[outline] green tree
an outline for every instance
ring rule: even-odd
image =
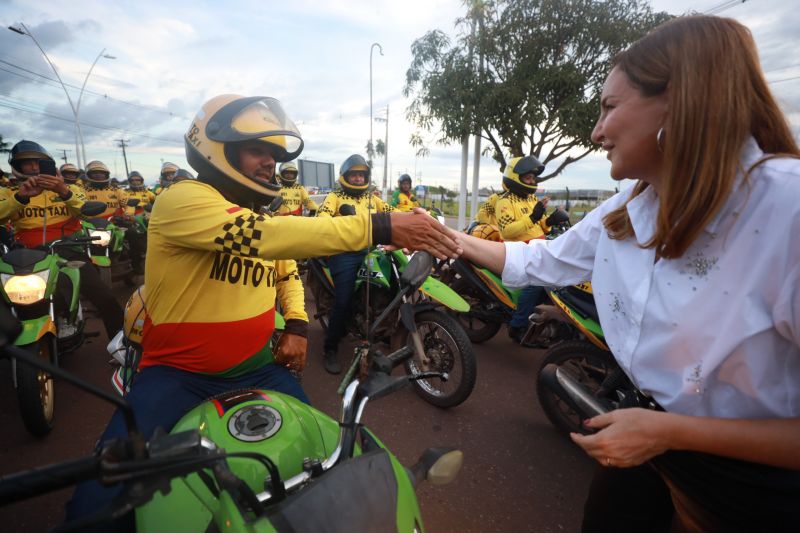
[[[10,153],[11,150],[9,142],[5,141],[2,135],[0,135],[0,153]]]
[[[542,176],[542,180],[557,175],[569,164],[582,158],[598,148],[591,142],[590,135],[599,110],[599,95],[612,56],[671,16],[665,13],[654,13],[645,0],[466,0],[467,15],[457,21],[458,34],[453,42],[442,30],[430,31],[412,44],[413,59],[406,76],[405,95],[414,97],[406,115],[418,128],[439,132],[435,142],[446,144],[459,141],[467,134],[478,134],[489,143],[483,153],[490,153],[504,170],[507,156],[534,155],[545,164],[566,155],[557,168]]]

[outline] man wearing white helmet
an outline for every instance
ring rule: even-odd
[[[311,199],[305,187],[297,182],[298,176],[298,169],[294,162],[285,162],[280,165],[279,172],[277,176],[278,182],[281,186],[280,192],[283,202],[278,212],[279,215],[302,215],[303,208],[308,210],[310,216],[314,216],[318,208],[317,204]]]

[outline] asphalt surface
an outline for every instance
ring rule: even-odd
[[[426,447],[455,446],[465,452],[464,466],[456,482],[446,486],[423,485],[417,493],[428,532],[544,532],[579,531],[583,504],[595,463],[549,424],[535,398],[535,374],[544,352],[519,347],[508,341],[503,330],[492,340],[474,347],[479,367],[476,388],[464,404],[446,411],[426,404],[409,388],[368,405],[364,421],[405,464],[413,464]],[[22,426],[7,359],[0,362],[0,476],[88,454],[112,413],[112,406],[65,383],[56,383],[56,428],[42,441],[29,436]],[[70,488],[19,503],[0,507],[0,531],[46,531],[63,521],[63,507],[72,492]],[[332,416],[338,417],[337,377],[326,374],[322,366],[322,329],[312,318],[309,343],[309,361],[302,383],[314,405]],[[78,352],[62,358],[62,367],[111,392],[109,357],[105,351],[106,337],[103,333],[89,340]],[[343,362],[350,356],[350,343],[344,343],[339,352]],[[89,331],[101,331],[100,319],[91,318]],[[114,291],[122,302],[131,291],[120,287]],[[309,315],[313,315],[313,299],[307,302]]]

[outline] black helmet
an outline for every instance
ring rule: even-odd
[[[268,146],[276,162],[291,161],[302,152],[303,142],[298,130],[276,99],[268,97],[245,97],[237,95],[221,95],[206,102],[198,113],[185,136],[186,158],[190,165],[202,178],[227,184],[246,194],[274,197],[279,195],[280,185],[254,180],[242,173],[238,167],[238,144],[248,141],[257,141]]]
[[[196,180],[195,176],[185,169],[179,168],[176,172],[173,178],[173,182],[175,183],[186,180]]]
[[[511,193],[524,198],[536,192],[537,188],[536,181],[531,185],[523,183],[520,178],[524,175],[531,174],[538,176],[543,172],[545,167],[538,159],[533,156],[526,156],[511,159],[505,170],[503,178],[503,184]]]
[[[365,159],[360,154],[353,154],[344,161],[341,166],[338,180],[341,187],[348,195],[357,197],[362,195],[368,191],[370,186],[371,170]],[[366,175],[365,183],[362,185],[351,185],[347,180],[348,174],[354,171],[364,171]]]
[[[39,144],[35,142],[26,140],[21,140],[13,146],[9,154],[8,161],[12,168],[12,174],[19,179],[27,179],[28,175],[22,173],[19,163],[24,160],[37,159],[35,160],[46,159],[53,161],[52,156]]]
[[[398,187],[401,183],[405,182],[412,183],[412,178],[407,174],[402,174],[398,179]]]

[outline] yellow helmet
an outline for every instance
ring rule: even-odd
[[[282,185],[286,186],[290,186],[295,184],[297,180],[299,172],[298,168],[294,162],[285,162],[280,165],[279,170],[279,179]]]
[[[361,196],[369,190],[370,184],[371,170],[365,159],[361,155],[353,154],[345,160],[341,166],[338,181],[343,190],[350,196]],[[363,171],[366,175],[365,183],[362,185],[353,185],[348,182],[347,177],[349,173],[355,171]]]
[[[145,301],[145,286],[140,286],[130,297],[125,307],[124,314],[124,322],[123,331],[124,335],[129,342],[141,345],[142,340],[144,323],[147,316]]]
[[[245,175],[237,167],[238,159],[237,144],[246,141],[259,141],[269,147],[276,162],[285,162],[296,158],[303,150],[303,141],[295,125],[284,112],[280,103],[274,98],[258,96],[254,97],[245,97],[237,95],[221,95],[206,102],[198,113],[185,136],[186,159],[200,177],[232,182],[260,195],[275,196],[279,195],[280,185],[256,181]]]
[[[487,240],[498,242],[502,242],[502,239],[498,227],[488,224],[476,224],[469,234],[472,236]]]
[[[533,174],[536,178],[543,172],[545,167],[538,159],[533,156],[525,156],[511,159],[505,169],[503,177],[503,183],[511,193],[521,197],[525,197],[535,193],[537,189],[536,179],[533,184],[527,184],[522,182],[520,177],[527,174]]]
[[[110,176],[110,172],[108,168],[105,164],[97,160],[89,162],[86,166],[85,172],[88,180],[93,183],[104,184],[109,182]],[[92,173],[102,173],[105,177],[100,179],[92,177]]]
[[[64,163],[59,169],[59,175],[63,178],[66,183],[71,184],[77,183],[80,171],[76,165],[69,163]]]

